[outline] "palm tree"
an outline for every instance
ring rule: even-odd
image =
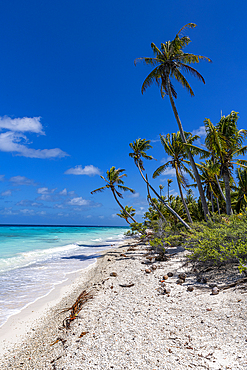
[[[231,205],[231,193],[230,184],[232,177],[232,172],[234,165],[238,165],[242,167],[246,167],[247,160],[235,158],[240,155],[244,155],[247,150],[247,146],[242,145],[244,140],[247,135],[247,130],[244,129],[238,130],[237,126],[238,114],[237,112],[232,111],[229,115],[221,117],[220,121],[214,126],[210,119],[205,119],[204,123],[207,135],[205,141],[207,151],[189,144],[187,146],[193,148],[203,158],[211,157],[215,161],[219,163],[220,171],[220,176],[224,179],[225,188],[226,212],[229,216],[232,212]],[[221,190],[220,184],[219,189]]]
[[[246,168],[242,169],[238,168],[237,171],[238,187],[235,187],[235,194],[234,194],[236,198],[235,204],[235,208],[238,213],[239,213],[241,209],[245,209],[247,205],[247,170]]]
[[[217,190],[218,190],[218,184],[216,180],[216,176],[217,176],[219,172],[219,168],[218,164],[215,164],[211,158],[210,160],[206,160],[205,163],[201,162],[201,163],[196,165],[200,168],[200,175],[202,183],[204,186],[204,190],[207,197],[211,202],[212,207],[212,211],[214,214],[214,196],[216,199],[217,206],[219,215],[220,213]]]
[[[152,198],[150,194],[148,178],[147,174],[146,176],[147,191],[148,193],[147,199],[148,201],[151,205],[158,213],[160,217],[164,222],[166,225],[167,223],[167,221],[164,215],[159,208],[155,203]],[[161,187],[164,188],[162,185],[159,185],[160,191],[160,197],[162,197],[161,192]]]
[[[189,163],[188,158],[188,153],[182,141],[180,132],[169,134],[165,135],[167,136],[160,135],[160,139],[165,151],[171,158],[171,159],[164,164],[158,167],[154,173],[152,178],[155,178],[165,172],[166,168],[170,166],[175,169],[180,194],[189,222],[192,223],[192,219],[188,208],[183,195],[182,187],[186,188],[187,183],[184,174],[186,171],[194,180],[194,177],[191,171],[186,165]],[[194,140],[198,139],[198,136],[194,136],[190,133],[185,132],[186,141],[191,144],[192,144]]]
[[[147,185],[154,193],[157,197],[173,215],[179,219],[179,220],[185,227],[190,229],[189,225],[168,205],[150,184],[147,179],[144,175],[142,171],[144,171],[143,161],[142,158],[144,158],[152,161],[153,157],[146,154],[146,150],[147,150],[153,147],[150,144],[150,140],[142,139],[138,139],[132,143],[129,144],[131,148],[133,151],[133,153],[129,153],[129,156],[133,158],[136,165],[143,179]]]
[[[162,191],[164,188],[165,187],[161,184],[159,185],[160,191],[160,196],[162,196]],[[171,179],[170,181],[172,181]],[[169,185],[168,186],[169,188]]]
[[[121,210],[119,214],[116,215],[119,216],[121,218],[125,219],[127,223],[131,225],[131,224],[128,220],[128,214],[133,217],[134,217],[135,213],[135,209],[131,206],[126,205],[124,208],[124,210]]]
[[[107,170],[107,174],[106,178],[102,176],[99,176],[108,184],[92,191],[91,190],[91,194],[104,191],[107,188],[111,190],[116,201],[127,217],[132,219],[132,221],[136,223],[136,221],[131,215],[122,205],[119,201],[118,198],[123,198],[122,194],[116,189],[116,187],[121,190],[124,191],[131,191],[129,192],[134,193],[136,192],[132,189],[128,187],[124,186],[124,182],[121,178],[128,176],[122,172],[126,171],[123,169],[117,169],[113,166],[110,170]]]
[[[184,36],[180,37],[180,35],[184,29],[197,27],[194,23],[189,23],[180,29],[174,40],[161,43],[161,50],[153,43],[151,43],[151,47],[154,53],[154,57],[136,58],[135,65],[137,61],[143,61],[144,63],[155,67],[149,75],[147,76],[142,85],[141,92],[143,93],[152,83],[157,83],[160,89],[162,98],[168,93],[172,107],[179,129],[183,143],[186,143],[186,139],[182,125],[173,98],[178,97],[175,89],[170,80],[170,78],[175,78],[181,85],[187,89],[191,96],[194,96],[194,92],[186,79],[182,73],[183,72],[189,73],[204,83],[205,83],[203,76],[195,69],[188,65],[192,63],[197,63],[201,60],[212,61],[208,58],[200,55],[196,55],[189,53],[185,53],[183,50],[191,41],[188,36]],[[205,217],[206,219],[209,212],[199,175],[192,155],[188,149],[188,155],[194,174],[196,180],[202,203]]]
[[[169,192],[170,186],[173,181],[172,179],[167,179],[168,189],[168,202],[169,200]]]

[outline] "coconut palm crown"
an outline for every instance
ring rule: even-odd
[[[144,169],[142,158],[144,158],[150,160],[154,159],[153,157],[146,154],[146,151],[152,147],[150,144],[150,140],[142,139],[138,139],[132,143],[129,144],[133,152],[129,153],[129,156],[134,159],[134,161],[143,179],[147,185],[148,189],[150,188],[154,193],[157,197],[165,206],[171,212],[183,223],[186,228],[190,228],[186,223],[162,198],[151,185],[148,180],[146,175],[146,179],[143,173]]]
[[[161,43],[161,48],[159,49],[154,43],[150,43],[155,57],[146,57],[138,58],[134,61],[135,65],[138,61],[143,61],[144,63],[155,67],[155,69],[147,76],[142,85],[141,91],[142,93],[151,85],[155,83],[159,85],[162,98],[167,94],[169,94],[168,87],[170,85],[172,95],[175,99],[178,95],[170,81],[170,77],[176,79],[193,97],[194,93],[190,85],[183,74],[184,72],[188,73],[197,78],[205,84],[205,81],[202,75],[194,68],[188,65],[192,63],[199,63],[200,60],[205,60],[211,62],[211,60],[207,57],[190,53],[185,53],[183,50],[191,41],[188,36],[184,36],[180,37],[180,34],[187,28],[194,28],[197,26],[193,23],[189,23],[180,29],[174,40]]]
[[[130,224],[130,222],[128,220],[129,217],[128,214],[133,217],[135,216],[135,209],[131,206],[126,205],[124,208],[124,210],[120,210],[120,213],[117,213],[117,216],[126,220],[126,222]],[[127,214],[126,212],[127,210]]]
[[[148,160],[150,160],[155,159],[151,156],[146,154],[146,152],[147,150],[152,148],[152,146],[150,144],[151,140],[141,139],[140,138],[129,144],[129,145],[133,151],[133,152],[129,153],[129,156],[134,159],[135,164],[140,166],[141,170],[145,170],[143,165],[143,161],[142,158],[144,158]]]
[[[158,167],[154,173],[152,178],[155,178],[160,175],[165,171],[168,166],[170,166],[175,169],[177,180],[178,185],[182,201],[189,221],[192,223],[192,221],[186,202],[185,202],[181,186],[186,187],[187,183],[185,178],[184,173],[188,173],[194,180],[194,176],[190,169],[187,166],[190,162],[187,160],[188,156],[187,150],[181,138],[179,130],[177,133],[167,134],[166,136],[160,135],[160,139],[165,151],[171,158],[171,159],[164,164]],[[185,132],[185,135],[187,143],[191,143],[200,137],[196,135],[194,137],[191,133]]]
[[[231,204],[230,183],[232,176],[232,171],[235,165],[242,167],[246,167],[247,161],[236,157],[243,155],[247,152],[247,145],[243,146],[243,142],[247,135],[247,130],[243,129],[238,130],[237,123],[239,117],[237,112],[233,111],[228,115],[221,117],[220,121],[214,126],[210,119],[205,119],[204,123],[207,135],[205,141],[207,150],[196,147],[190,144],[186,144],[190,149],[201,155],[201,158],[205,158],[212,157],[215,161],[215,163],[219,163],[220,175],[223,179],[225,184],[226,211],[229,216],[231,213]]]
[[[108,188],[118,195],[121,199],[123,196],[116,188],[116,187],[121,190],[124,191],[131,191],[129,192],[134,193],[136,192],[132,189],[123,185],[124,183],[125,182],[121,178],[128,176],[122,172],[126,171],[124,170],[126,169],[117,169],[113,166],[110,170],[107,170],[107,174],[106,179],[104,176],[100,176],[102,179],[106,181],[107,185],[91,191],[91,194],[98,193],[96,192],[101,192]]]
[[[120,207],[133,222],[137,222],[136,221],[128,212],[119,201],[118,198],[123,198],[123,197],[122,193],[118,190],[127,191],[131,191],[129,192],[134,193],[136,192],[132,189],[128,187],[124,186],[124,182],[121,178],[128,176],[124,173],[125,169],[117,169],[113,166],[110,170],[107,170],[107,174],[106,178],[102,176],[100,176],[107,184],[104,186],[99,188],[92,191],[91,190],[91,194],[104,191],[107,188],[111,190],[116,201]]]
[[[141,89],[142,93],[151,85],[155,83],[159,86],[162,98],[167,94],[168,94],[174,114],[176,120],[181,134],[182,141],[186,144],[186,140],[183,128],[173,98],[178,96],[171,82],[171,78],[175,78],[193,97],[194,93],[183,73],[189,73],[200,80],[205,84],[205,81],[201,74],[194,68],[188,65],[192,63],[197,63],[201,60],[212,61],[208,58],[203,56],[190,53],[185,53],[183,50],[191,41],[188,36],[181,36],[181,33],[187,28],[193,28],[197,26],[193,23],[189,23],[181,28],[174,40],[161,43],[161,47],[160,49],[153,43],[151,43],[151,47],[154,53],[154,57],[150,57],[136,58],[135,65],[137,61],[143,61],[144,63],[155,67],[149,74],[144,81]],[[188,150],[188,155],[196,180],[201,199],[205,219],[207,219],[209,211],[198,172],[192,154]]]

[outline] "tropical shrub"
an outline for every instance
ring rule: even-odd
[[[239,269],[240,271],[247,270],[246,264],[247,260],[247,235],[246,231],[247,223],[247,212],[246,214],[227,216],[222,217],[214,215],[212,221],[198,223],[192,226],[192,231],[184,233],[182,243],[191,253],[190,258],[194,261],[206,262],[216,266],[225,265],[231,263],[238,263]]]

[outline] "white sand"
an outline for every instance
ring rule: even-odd
[[[121,369],[146,370],[223,369],[242,370],[247,369],[247,297],[246,290],[232,288],[213,296],[210,289],[195,289],[191,292],[186,291],[188,285],[199,286],[194,277],[184,265],[186,253],[179,251],[166,262],[156,262],[157,269],[150,273],[145,272],[147,265],[143,264],[146,245],[140,245],[131,250],[125,246],[110,251],[103,257],[98,259],[97,263],[72,285],[68,286],[61,292],[62,300],[54,299],[51,307],[47,301],[35,323],[35,327],[29,323],[29,334],[23,338],[22,343],[8,348],[7,355],[0,363],[1,369],[70,370],[96,370]],[[85,304],[77,318],[66,331],[62,326],[63,318],[68,317],[68,313],[59,314],[63,308],[71,306],[83,289],[92,288],[95,297]],[[159,294],[161,277],[170,270],[175,275],[166,280],[166,286],[171,288],[170,295]],[[183,285],[176,285],[178,272],[186,272],[187,278]],[[217,282],[218,276],[210,276],[209,283]],[[134,283],[132,287],[121,287],[122,284]],[[21,331],[17,322],[13,329]],[[111,272],[117,272],[117,277],[110,276]],[[229,281],[222,281],[223,285]],[[226,273],[224,279],[229,277]]]
[[[0,356],[2,356],[14,345],[22,343],[22,342],[29,331],[33,329],[36,324],[42,323],[42,317],[52,308],[58,305],[62,300],[62,298],[67,296],[79,286],[83,284],[87,278],[89,270],[95,268],[96,260],[94,263],[81,270],[74,273],[67,274],[67,280],[55,286],[54,289],[44,296],[31,303],[17,314],[10,317],[5,324],[0,327]]]

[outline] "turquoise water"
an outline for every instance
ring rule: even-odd
[[[118,244],[124,239],[124,232],[129,229],[120,227],[65,227],[57,226],[53,227],[33,226],[0,226],[0,326],[6,321],[9,316],[17,313],[30,303],[47,294],[58,284],[67,280],[67,274],[86,268],[89,264],[93,263],[100,252]]]

